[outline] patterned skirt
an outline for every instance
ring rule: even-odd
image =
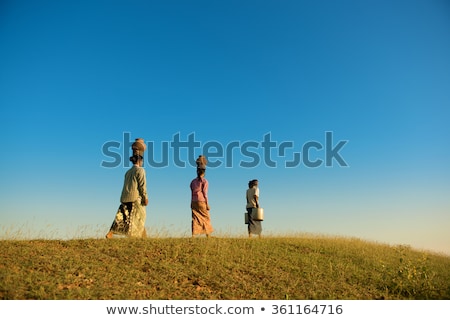
[[[115,216],[115,218],[111,226],[110,231],[115,234],[123,235],[131,237],[145,237],[146,235],[145,227],[146,215],[146,207],[141,204],[141,200],[139,198],[136,202],[121,203]]]

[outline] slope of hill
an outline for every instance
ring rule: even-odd
[[[314,237],[274,237],[259,239],[231,238],[164,238],[134,239],[33,240],[1,240],[0,259],[0,299],[114,299],[131,300],[190,299],[198,300],[215,299],[250,299],[267,300],[294,299],[298,300],[335,299],[450,299],[450,257],[427,252],[417,251],[405,246],[390,246],[366,242],[358,239]]]

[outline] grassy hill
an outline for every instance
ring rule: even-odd
[[[450,257],[427,252],[417,251],[405,246],[391,246],[372,243],[356,239],[316,237],[270,237],[259,239],[231,238],[161,238],[135,239],[32,240],[2,240],[0,252],[0,299],[131,299],[135,300],[186,299],[202,300],[211,299],[255,299],[262,300],[299,299],[450,299]]]

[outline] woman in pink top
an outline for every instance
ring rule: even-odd
[[[190,185],[191,193],[192,230],[192,236],[201,234],[205,234],[208,238],[213,231],[209,212],[210,208],[208,202],[208,182],[205,178],[205,169],[201,168],[197,168],[197,177],[191,181]]]

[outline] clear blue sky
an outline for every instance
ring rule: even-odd
[[[113,160],[102,152],[103,145],[111,141],[122,143],[114,152],[123,154],[123,136],[129,133],[131,138],[141,137],[155,143],[155,160],[160,159],[163,141],[171,142],[176,134],[185,141],[191,133],[200,144],[260,143],[251,151],[262,156],[261,142],[268,133],[276,144],[291,143],[284,156],[273,148],[271,156],[277,167],[270,167],[262,161],[252,168],[241,168],[238,162],[252,159],[234,149],[231,169],[223,165],[208,169],[212,221],[218,235],[246,235],[243,219],[247,181],[254,178],[260,179],[261,205],[265,208],[264,234],[309,233],[353,237],[450,253],[450,4],[445,1],[154,1],[1,1],[0,3],[0,103],[2,148],[0,162],[0,236],[78,237],[105,237],[117,209],[127,161],[114,168],[105,168],[100,164]],[[193,166],[176,167],[170,154],[169,166],[156,169],[146,164],[150,202],[147,212],[147,227],[151,234],[190,236],[189,184],[195,173]],[[345,145],[337,151],[348,166],[341,166],[334,157],[331,166],[308,167],[304,163],[288,169],[285,164],[310,141],[325,147],[310,149],[309,160],[325,159],[326,131],[333,134],[332,147],[345,140]],[[181,152],[181,161],[188,156]]]

